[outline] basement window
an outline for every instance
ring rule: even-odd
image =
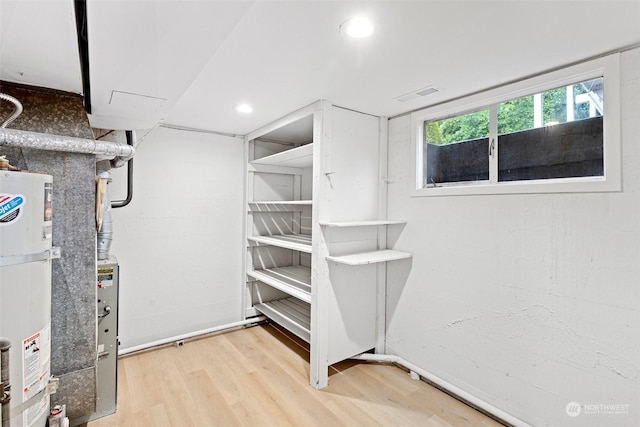
[[[575,66],[417,112],[412,114],[417,145],[416,178],[413,195],[433,195],[613,191],[620,190],[619,84],[618,55],[608,57]]]
[[[424,122],[424,153],[425,179],[424,186],[429,187],[452,183],[469,182],[480,182],[489,180],[488,154],[489,140],[489,110],[485,109],[465,114],[441,120],[428,121]]]

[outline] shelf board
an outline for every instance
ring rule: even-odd
[[[268,165],[283,166],[301,168],[312,167],[313,143],[310,143],[305,145],[254,160],[250,162],[251,164]]]
[[[254,201],[248,202],[249,204],[262,205],[312,205],[312,200],[292,200],[290,201]]]
[[[296,200],[294,201],[268,201],[248,202],[249,206],[249,212],[254,213],[267,213],[290,212],[301,212],[305,206],[312,206],[312,200]]]
[[[251,277],[308,303],[311,303],[311,273],[309,267],[299,266],[291,266],[289,267],[281,267],[269,269],[248,271],[247,274]]]
[[[391,225],[402,224],[406,224],[408,221],[400,220],[369,220],[367,221],[354,221],[336,222],[320,223],[321,226],[332,227],[349,227],[368,226]]]
[[[307,342],[310,342],[310,305],[295,298],[289,298],[257,304],[254,307],[260,312],[272,320],[285,328]]]
[[[325,259],[338,263],[349,265],[364,265],[409,258],[413,255],[409,253],[395,250],[386,249],[386,250],[373,251],[369,252],[352,254],[340,256],[327,256]]]
[[[248,240],[258,243],[285,248],[307,253],[311,253],[312,249],[312,240],[310,235],[300,234],[286,234],[284,235],[258,236],[252,236],[248,237]]]

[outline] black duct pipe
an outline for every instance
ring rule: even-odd
[[[92,112],[91,103],[90,74],[89,63],[88,25],[86,0],[75,0],[74,4],[76,23],[76,29],[82,82],[84,97],[84,104],[85,110],[89,115]]]
[[[127,166],[127,194],[125,200],[115,201],[111,201],[111,208],[119,208],[127,206],[132,200],[133,196],[133,159],[129,159]],[[127,144],[133,147],[133,132],[129,130],[125,131]]]

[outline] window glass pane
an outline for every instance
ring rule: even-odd
[[[594,176],[603,176],[603,79],[599,78],[551,90],[542,93],[505,102],[498,105],[498,181],[507,181]]]
[[[424,186],[436,186],[440,183],[489,180],[488,142],[489,138],[489,115],[488,110],[484,110],[437,121],[425,122],[425,135],[424,164],[426,169]]]

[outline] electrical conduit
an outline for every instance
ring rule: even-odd
[[[0,100],[4,100],[10,102],[14,104],[14,110],[12,114],[5,120],[4,120],[0,126],[0,128],[4,128],[18,117],[23,112],[23,107],[21,103],[15,98],[11,96],[6,94],[0,93]]]
[[[131,353],[144,350],[182,340],[198,337],[239,327],[258,323],[267,319],[265,316],[256,316],[258,317],[253,317],[243,320],[219,326],[171,337],[128,348],[120,349],[118,351],[118,355],[120,356]]]

